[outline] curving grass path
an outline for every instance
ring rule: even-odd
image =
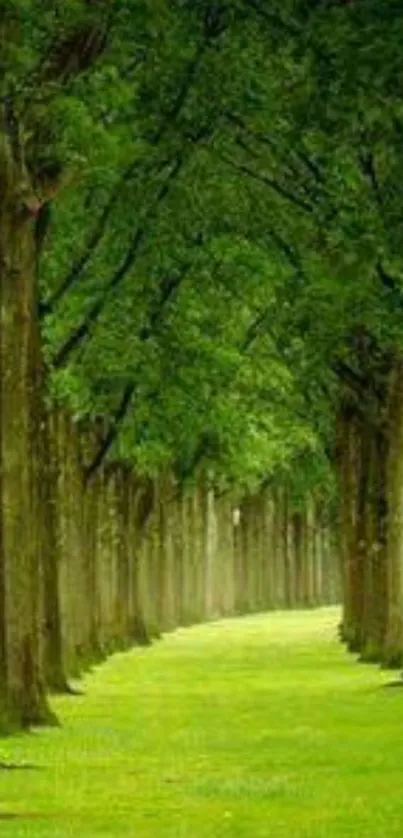
[[[60,730],[41,731],[0,741],[0,759],[35,765],[25,770],[0,770],[0,836],[40,838],[107,836],[146,838],[303,838],[391,838],[403,835],[403,690],[385,688],[395,677],[368,665],[359,665],[339,646],[336,635],[338,609],[322,609],[313,612],[261,615],[178,631],[149,649],[139,649],[114,657],[84,680],[85,696],[58,699],[54,702],[64,724]]]

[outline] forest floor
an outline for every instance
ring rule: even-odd
[[[107,836],[146,838],[303,838],[390,838],[403,835],[403,689],[388,688],[397,675],[355,662],[337,641],[338,609],[322,609],[312,612],[259,615],[177,631],[150,648],[117,655],[85,677],[82,696],[59,698],[53,702],[62,722],[61,729],[43,730],[0,741],[0,760],[26,765],[26,769],[0,770],[0,836],[40,838]]]

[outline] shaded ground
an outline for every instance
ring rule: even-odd
[[[176,632],[151,648],[141,648],[113,658],[85,680],[86,695],[55,700],[64,727],[40,732],[0,741],[0,763],[35,765],[39,770],[0,770],[0,835],[57,838],[61,836],[132,836],[138,838],[291,838],[401,838],[403,828],[403,691],[381,689],[394,678],[372,666],[356,664],[337,641],[338,609],[323,609],[313,612],[260,615]]]

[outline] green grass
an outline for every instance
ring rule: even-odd
[[[135,836],[139,838],[364,838],[391,838],[403,835],[403,689],[384,689],[397,676],[354,661],[337,642],[338,609],[323,609],[313,612],[261,615],[179,631],[150,647],[115,656],[85,679],[83,696],[57,699],[54,704],[63,724],[61,729],[40,731],[0,741],[0,759],[34,764],[37,768],[0,772],[0,836],[50,837],[67,836]]]

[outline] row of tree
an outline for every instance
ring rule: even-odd
[[[44,590],[56,658],[54,682],[65,682],[55,591],[70,589],[87,526],[68,512],[78,495],[61,494],[71,533],[71,574],[54,575],[59,561],[52,519],[62,516],[55,486],[54,417],[67,414],[90,428],[91,443],[81,446],[80,489],[89,500],[109,462],[132,469],[137,482],[156,486],[167,474],[177,493],[206,491],[230,500],[285,493],[296,522],[312,502],[339,533],[345,605],[343,632],[350,645],[372,658],[398,660],[403,642],[401,635],[399,500],[402,316],[401,169],[402,160],[401,49],[403,14],[399,1],[280,0],[189,0],[5,0],[0,3],[0,613],[0,659],[5,704],[17,708],[17,718],[38,718],[43,709],[41,604]],[[297,602],[295,582],[278,602]]]
[[[90,665],[116,650],[134,644],[149,644],[155,637],[180,625],[276,608],[307,607],[336,601],[339,595],[339,578],[330,531],[324,512],[312,497],[300,511],[294,511],[285,490],[276,493],[267,491],[243,500],[227,495],[220,497],[203,481],[182,492],[171,475],[139,479],[125,462],[103,465],[89,486],[84,479],[83,460],[98,444],[96,428],[78,427],[66,412],[52,412],[48,430],[49,458],[42,480],[46,517],[41,523],[37,552],[40,574],[39,585],[33,596],[32,580],[25,575],[20,580],[20,594],[25,594],[25,611],[19,610],[18,621],[12,623],[12,589],[4,588],[5,665],[0,674],[5,705],[3,727],[53,721],[45,696],[48,691],[70,691],[71,678],[77,678]]]

